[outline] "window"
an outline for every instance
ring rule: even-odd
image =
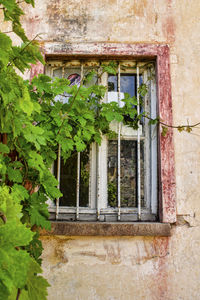
[[[93,144],[87,149],[80,153],[74,152],[72,156],[65,162],[60,158],[60,148],[58,158],[53,167],[53,171],[59,182],[59,187],[63,193],[63,197],[50,205],[50,210],[52,219],[64,220],[97,221],[109,222],[112,221],[120,221],[125,222],[141,220],[142,221],[153,221],[157,220],[157,192],[157,129],[155,125],[149,125],[149,119],[143,118],[139,122],[137,130],[120,123],[111,122],[110,128],[117,133],[115,138],[109,140],[105,137],[102,138],[101,146]],[[148,113],[151,118],[155,118],[157,108],[155,74],[154,64],[147,61],[121,60],[117,60],[118,70],[116,75],[103,73],[100,84],[107,86],[107,92],[103,101],[108,102],[114,101],[118,102],[121,107],[123,104],[124,93],[128,93],[132,96],[136,96],[140,105],[134,108],[139,112],[143,110]],[[106,63],[106,61],[96,60],[70,60],[63,62],[51,61],[46,68],[46,73],[54,77],[64,77],[69,79],[72,85],[79,84],[84,72],[89,69],[93,68],[100,69],[102,63]],[[139,101],[139,93],[137,93],[138,87],[144,82],[148,87],[148,93]],[[67,101],[67,94],[62,101]]]

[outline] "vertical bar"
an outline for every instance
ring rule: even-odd
[[[79,220],[79,209],[80,193],[80,152],[78,152],[77,155],[77,175],[76,192],[76,220]],[[81,62],[81,82],[83,78],[83,65]]]
[[[58,148],[58,152],[57,167],[57,176],[58,184],[57,188],[60,189],[60,178],[61,162],[61,147],[59,143]],[[58,219],[59,215],[59,198],[57,198],[56,201],[56,220]],[[64,66],[62,66],[62,78],[64,78]]]
[[[118,155],[118,182],[117,180],[118,185],[117,189],[118,191],[118,221],[120,221],[120,217],[121,211],[120,212],[121,206],[121,195],[120,178],[121,174],[120,165],[120,157],[121,139],[120,141],[121,135],[121,123],[118,123]],[[120,106],[121,99],[120,90],[120,62],[118,65],[118,105]]]
[[[62,67],[62,78],[64,78],[65,74],[65,69],[63,65]]]
[[[100,153],[99,149],[100,147],[98,144],[97,149],[97,219],[99,222],[100,218],[100,191],[101,193],[100,184]]]
[[[78,221],[79,217],[79,204],[80,188],[80,152],[78,152],[77,155],[77,177],[76,192],[76,218]]]
[[[57,167],[57,176],[58,184],[57,188],[60,189],[60,177],[61,161],[61,147],[59,143],[58,148],[58,152]],[[59,198],[57,198],[56,201],[56,220],[58,219],[59,213]]]
[[[157,212],[157,137],[157,126],[156,124],[150,126],[151,142],[151,212],[154,214],[158,213]],[[150,104],[151,106],[150,113],[150,117],[154,120],[157,116],[157,108],[156,101],[157,103],[156,94],[156,87],[155,78],[154,78],[150,81],[151,89],[151,100]],[[152,72],[152,70],[149,71]]]
[[[138,220],[141,220],[141,180],[140,163],[140,121],[138,120],[137,138],[137,193],[138,211]],[[140,114],[139,91],[139,66],[137,66],[137,112],[138,116]]]
[[[101,177],[100,170],[100,147],[102,146],[97,145],[97,219],[99,222],[100,218],[100,194],[102,191],[100,185],[100,175]],[[101,78],[99,76],[101,72],[101,68],[98,68],[98,84],[101,84]]]

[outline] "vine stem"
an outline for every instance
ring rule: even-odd
[[[21,290],[22,289],[18,288],[16,299],[17,300],[18,300],[20,296]]]
[[[184,128],[182,127],[187,128],[194,128],[198,126],[199,124],[200,126],[200,122],[195,123],[195,124],[179,125],[171,125],[164,122],[158,119],[157,120],[158,124],[160,124],[169,128],[179,129],[180,128]],[[145,114],[145,118],[150,119],[148,120],[153,121],[157,119],[153,119],[149,117],[146,115]]]
[[[28,42],[25,46],[20,52],[21,55],[27,47],[41,34],[37,34],[32,40]],[[14,61],[19,57],[17,56],[15,57],[14,57],[12,61],[8,63],[7,67],[11,66],[12,62]]]
[[[3,32],[1,33],[6,34],[14,32],[13,31],[12,29],[11,31]]]
[[[6,216],[1,212],[0,213],[0,217],[3,221],[5,225],[7,221],[7,220]]]

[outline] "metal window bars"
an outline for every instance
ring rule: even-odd
[[[76,220],[79,220],[79,206],[80,190],[80,177],[81,161],[81,155],[79,151],[77,154],[77,175],[76,192]],[[81,64],[81,83],[83,79],[83,64]]]
[[[138,211],[138,220],[141,220],[141,176],[140,159],[140,129],[139,131],[140,125],[140,121],[138,120],[137,138],[137,193]],[[137,64],[137,113],[139,116],[140,112],[140,103],[139,86],[140,82],[139,81],[139,67]]]
[[[102,174],[100,170],[101,166],[101,158],[99,154],[99,147],[95,147],[96,149],[96,159],[92,159],[97,163],[97,172],[95,172],[96,180],[96,196],[97,202],[95,206],[94,201],[89,200],[89,204],[94,203],[89,207],[91,207],[92,214],[96,210],[97,220],[101,220],[100,215],[104,213],[105,209],[102,209],[100,198],[101,198],[102,187],[102,183],[100,178],[101,174]],[[137,203],[137,219],[141,220],[141,161],[141,139],[144,140],[143,136],[141,138],[141,129],[140,121],[138,119],[137,140]],[[117,211],[115,210],[117,214],[117,220],[120,221],[121,219],[122,208],[121,207],[121,160],[120,156],[121,152],[121,125],[119,122],[118,126],[117,139]],[[76,220],[79,220],[80,212],[80,201],[81,161],[81,154],[79,151],[77,154],[77,165],[76,188],[76,205],[75,212]],[[140,84],[140,66],[137,62],[135,68],[136,78],[136,84],[137,110],[137,114],[140,114],[140,96],[138,91]],[[117,90],[118,98],[117,100],[120,107],[121,105],[121,79],[120,81],[121,73],[121,65],[119,61],[118,65],[117,80],[118,85]],[[58,148],[57,171],[58,188],[60,188],[61,164],[61,148],[59,144]],[[59,199],[56,199],[56,207],[55,211],[56,219],[59,219],[60,207],[59,203]],[[83,78],[84,64],[80,62],[81,76],[81,81]],[[89,197],[94,196],[94,189],[91,194],[91,180],[90,180],[89,187]],[[65,76],[65,65],[62,66],[62,78],[66,77]],[[156,143],[154,140],[154,148],[156,147]],[[107,206],[106,211],[110,210]],[[101,83],[100,78],[98,83]],[[90,174],[90,179],[93,174]],[[82,208],[81,206],[81,211],[83,211]],[[154,212],[156,210],[154,207]],[[64,211],[67,212],[67,209]],[[94,150],[93,155],[94,157]]]

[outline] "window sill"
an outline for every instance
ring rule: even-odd
[[[40,234],[43,236],[57,235],[74,236],[171,236],[171,228],[170,224],[164,223],[143,222],[141,223],[112,223],[90,222],[51,222],[51,231],[41,230]]]

